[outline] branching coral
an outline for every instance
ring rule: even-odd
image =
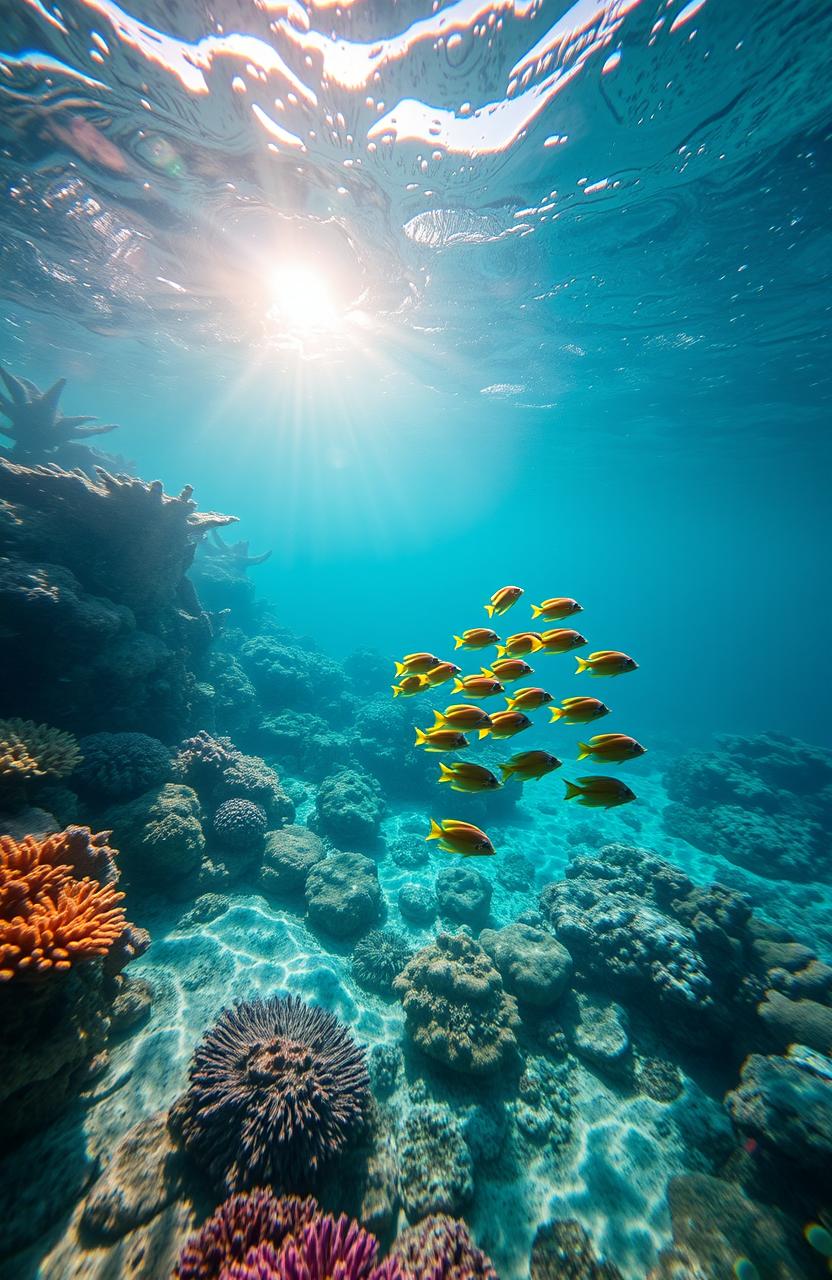
[[[280,1250],[267,1242],[249,1251],[244,1263],[232,1265],[227,1272],[227,1280],[336,1280],[398,1280],[402,1280],[396,1266],[385,1263],[381,1269],[375,1266],[379,1241],[356,1222],[342,1215],[337,1219],[330,1215],[316,1217],[296,1235],[288,1236]]]
[[[310,1197],[303,1199],[294,1196],[278,1198],[268,1189],[256,1188],[250,1192],[234,1194],[224,1201],[183,1248],[174,1273],[177,1280],[219,1280],[227,1275],[227,1268],[233,1264],[243,1262],[250,1250],[266,1243],[278,1249],[287,1237],[295,1234],[320,1213],[317,1202]]]
[[[226,737],[213,737],[205,731],[200,731],[195,735],[181,742],[173,758],[173,772],[177,780],[196,787],[217,781],[225,768],[234,762],[238,754],[231,740]]]
[[[0,720],[0,778],[14,781],[46,776],[63,777],[71,773],[82,758],[77,741],[72,735],[46,725],[20,719]]]
[[[178,1108],[178,1119],[187,1148],[218,1184],[233,1192],[260,1182],[293,1187],[307,1185],[327,1159],[341,1151],[362,1119],[369,1088],[364,1052],[334,1015],[291,996],[243,1003],[223,1013],[195,1051],[190,1070],[190,1085]]]
[[[52,969],[62,971],[94,956],[105,956],[127,927],[124,912],[119,905],[124,895],[116,891],[113,884],[102,884],[88,877],[76,879],[71,864],[57,860],[67,848],[66,833],[39,841],[29,835],[19,843],[6,836],[0,838],[0,981],[7,982],[21,975],[44,973]]]
[[[16,377],[0,367],[0,377],[5,385],[7,395],[0,394],[0,411],[9,421],[0,427],[0,433],[10,438],[13,442],[10,452],[17,459],[23,461],[41,461],[67,444],[117,430],[117,424],[88,425],[97,421],[89,415],[65,416],[59,411],[58,405],[66,380],[60,379],[44,392],[28,379]]]

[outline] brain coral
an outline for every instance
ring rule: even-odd
[[[265,811],[270,829],[291,822],[294,816],[294,804],[282,789],[278,776],[261,757],[238,754],[228,762],[214,791],[214,802],[221,802],[228,799],[242,799],[257,805]]]
[[[429,1056],[457,1071],[487,1075],[511,1062],[516,1048],[515,1029],[520,1022],[515,999],[506,993],[499,973],[482,947],[467,937],[440,933],[434,942],[418,951],[392,984],[400,996],[407,1016],[407,1029],[415,1044]]]
[[[0,720],[0,779],[19,780],[45,776],[62,777],[70,774],[82,758],[76,739],[70,734],[48,726],[21,719]]]
[[[266,811],[259,805],[244,799],[228,799],[221,804],[214,815],[213,824],[214,834],[222,845],[230,849],[240,850],[261,844],[267,825]]]
[[[116,891],[112,883],[102,883],[89,877],[77,878],[70,863],[61,860],[62,854],[70,850],[71,830],[40,842],[29,835],[19,843],[6,836],[0,838],[0,980],[7,982],[23,974],[45,973],[51,969],[68,970],[75,964],[91,957],[105,955],[126,929],[126,920],[120,903],[124,895]]]
[[[142,733],[97,733],[82,739],[79,745],[83,758],[74,776],[78,789],[95,797],[110,800],[128,799],[163,783],[171,774],[171,759],[167,748],[158,740]]]
[[[310,1197],[303,1199],[294,1196],[278,1198],[268,1189],[255,1188],[251,1192],[234,1194],[222,1203],[194,1236],[190,1238],[181,1253],[174,1273],[178,1280],[219,1280],[233,1263],[243,1262],[250,1249],[266,1243],[278,1248],[289,1234],[294,1234],[320,1213],[317,1202]]]
[[[406,1276],[426,1280],[498,1280],[497,1273],[489,1258],[474,1245],[464,1222],[442,1214],[435,1214],[404,1230],[395,1241],[388,1256],[399,1265]]]
[[[176,1111],[187,1148],[217,1183],[230,1192],[266,1182],[277,1187],[307,1185],[327,1159],[341,1151],[362,1119],[369,1088],[364,1052],[334,1015],[292,996],[243,1003],[224,1011],[195,1051],[190,1068],[190,1084]]]

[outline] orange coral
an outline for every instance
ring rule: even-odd
[[[8,981],[20,974],[66,969],[87,958],[105,955],[126,928],[126,918],[119,904],[125,895],[89,877],[80,878],[61,857],[71,853],[71,846],[86,829],[71,828],[66,832],[40,840],[28,835],[19,843],[7,836],[0,837],[0,981]]]

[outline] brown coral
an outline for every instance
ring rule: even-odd
[[[37,724],[31,721],[14,718],[0,720],[0,778],[22,781],[29,778],[46,776],[63,777],[71,773],[82,757],[76,739],[70,734],[43,724]]]
[[[20,843],[7,836],[0,837],[0,981],[7,982],[20,975],[67,969],[85,959],[106,954],[127,928],[124,912],[119,904],[125,895],[115,890],[112,858],[103,835],[93,837],[86,828],[68,828],[65,832],[40,840],[28,835]],[[103,861],[104,881],[77,874],[85,861],[91,871]]]

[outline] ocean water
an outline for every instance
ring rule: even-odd
[[[812,1280],[832,1257],[832,774],[829,563],[832,33],[820,3],[645,0],[393,2],[0,0],[0,770],[1,1276],[10,1280],[343,1279]],[[466,696],[451,681],[394,699],[395,662],[423,650],[474,675],[497,653],[453,648],[463,630],[491,625],[501,638],[538,627],[529,605],[563,595],[582,609],[545,627],[578,628],[586,642],[573,652],[525,654],[531,672],[505,687],[603,699],[611,714],[586,725],[554,723],[545,704],[515,739],[470,738],[462,757],[494,771],[518,751],[548,751],[558,762],[546,776],[471,795],[439,783],[440,756],[414,746],[414,730]],[[260,1225],[209,1263],[204,1224],[231,1193],[314,1194],[320,1209],[305,1233]],[[321,1215],[344,1213],[379,1240],[375,1261],[314,1251]],[[486,833],[488,856],[464,858],[427,840],[431,819],[467,821]],[[579,759],[579,744],[609,729],[647,749],[629,760]],[[563,783],[601,776],[627,786],[614,807],[586,807]],[[605,680],[576,673],[576,658],[611,647],[638,666]],[[508,583],[524,588],[511,610],[490,620],[484,606]],[[100,905],[79,922],[72,895],[84,878]],[[290,996],[321,1012],[301,1026]],[[251,1200],[223,1210],[238,1229]]]

